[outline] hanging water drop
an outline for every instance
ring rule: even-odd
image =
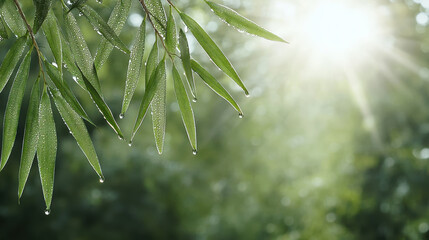
[[[120,115],[119,113],[119,118],[122,119],[124,118],[124,114],[122,112]]]
[[[244,116],[243,115],[243,113],[239,113],[239,117],[241,120]]]
[[[197,102],[197,98],[195,97],[191,100],[195,103]]]
[[[104,181],[104,178],[100,178],[99,181],[100,183],[104,183],[105,179]]]
[[[58,68],[58,66],[56,62],[52,62],[52,65],[57,68]]]
[[[250,93],[248,92],[244,95],[248,98],[250,97]]]
[[[45,215],[50,215],[51,210],[49,209],[47,209],[44,211]]]
[[[132,147],[132,141],[129,141],[128,146],[131,147]]]
[[[192,151],[193,155],[197,155],[197,150],[193,149],[195,150]]]
[[[96,0],[97,3],[102,4],[104,2],[101,0]]]

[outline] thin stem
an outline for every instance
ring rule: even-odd
[[[171,1],[172,0],[167,0],[167,1],[178,13],[182,13],[181,12]]]
[[[43,69],[42,62],[43,55],[42,54],[35,39],[35,37],[33,31],[26,18],[18,2],[18,0],[14,0],[14,2],[17,8],[19,13],[25,24],[33,43],[33,45],[35,48],[38,56],[39,64],[39,69],[40,67],[39,73],[39,75],[41,71],[44,80],[46,84],[46,81]]]

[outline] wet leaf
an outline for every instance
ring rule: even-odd
[[[247,33],[261,37],[269,40],[282,42],[287,43],[287,41],[259,26],[252,21],[244,17],[235,11],[223,5],[219,4],[210,1],[204,0],[210,7],[216,15],[220,17],[223,21],[241,31],[247,32]]]
[[[197,22],[190,17],[184,13],[179,13],[183,21],[189,28],[196,39],[206,52],[215,64],[224,72],[230,77],[244,90],[246,95],[249,95],[248,91],[232,65],[220,49],[207,33],[203,29]]]
[[[26,43],[27,41],[26,37],[21,37],[15,42],[9,50],[4,59],[0,67],[0,93],[1,93],[8,81],[14,70],[24,51],[26,47]]]
[[[34,5],[36,9],[36,13],[35,14],[33,32],[36,33],[37,33],[39,29],[42,25],[46,18],[51,7],[52,1],[53,0],[33,0]]]
[[[165,61],[165,56],[164,59],[160,61],[155,70],[152,74],[146,88],[139,111],[138,116],[136,121],[131,139],[132,140],[140,127],[144,119],[148,109],[153,99],[159,84],[159,83],[163,81],[161,80],[166,78]]]
[[[36,153],[38,140],[39,136],[39,113],[40,91],[40,79],[38,78],[35,82],[32,89],[30,96],[29,105],[27,112],[24,134],[20,166],[19,169],[19,176],[18,197],[20,200],[31,169],[34,159]]]
[[[9,38],[9,35],[8,35],[6,23],[4,21],[2,16],[1,15],[1,11],[0,14],[0,40],[1,42],[4,38],[5,39]]]
[[[42,188],[47,210],[48,212],[51,206],[54,182],[55,165],[57,148],[57,137],[56,133],[55,124],[51,107],[51,103],[47,91],[46,86],[44,86],[39,108],[39,136],[37,150],[37,154],[38,164]]]
[[[131,4],[131,0],[122,0],[117,2],[113,10],[107,23],[110,27],[114,30],[115,34],[119,36],[123,27],[128,16]],[[97,50],[95,59],[94,61],[97,69],[101,68],[109,56],[113,48],[113,44],[112,46],[106,38],[102,38]]]
[[[68,103],[65,98],[63,98],[59,91],[54,89],[51,89],[52,96],[55,104],[63,120],[73,136],[76,140],[77,143],[85,155],[91,165],[98,175],[99,175],[100,179],[104,179],[97,155],[91,139],[86,127],[83,121],[79,115]]]
[[[131,51],[127,74],[125,89],[124,98],[123,100],[121,114],[125,114],[128,108],[136,88],[137,88],[138,81],[140,77],[140,71],[142,66],[144,54],[145,46],[145,30],[146,22],[144,19],[137,33],[135,41]]]
[[[109,42],[122,51],[127,54],[131,53],[130,52],[126,46],[120,39],[116,34],[114,30],[110,27],[96,11],[89,6],[88,5],[84,5],[80,7],[79,8],[79,9],[84,15],[88,20],[97,32],[107,39]]]
[[[164,143],[165,132],[166,124],[166,80],[165,69],[162,71],[165,73],[160,75],[159,82],[157,85],[157,88],[151,104],[152,115],[153,131],[155,139],[156,146],[159,154],[162,154]]]
[[[2,150],[1,154],[1,158],[0,171],[4,168],[8,160],[15,142],[21,107],[23,96],[24,98],[25,89],[27,81],[29,74],[30,65],[31,61],[31,49],[25,57],[20,66],[18,70],[10,91],[5,111],[3,127]]]
[[[44,32],[49,45],[53,54],[61,76],[62,76],[63,56],[62,44],[59,27],[58,26],[58,21],[54,14],[52,10],[51,9],[48,14],[44,24],[42,27],[43,31]]]
[[[173,74],[174,87],[176,96],[179,106],[182,118],[189,140],[194,151],[198,150],[197,149],[196,128],[194,114],[192,108],[191,103],[189,99],[184,85],[179,73],[175,66],[173,64],[172,76]]]
[[[61,33],[60,34],[62,45],[64,66],[67,71],[72,74],[73,78],[74,81],[81,87],[86,90],[86,88],[81,76],[81,74],[78,68],[74,59],[74,57],[70,48],[70,44],[69,43]]]
[[[207,85],[215,92],[220,96],[230,103],[238,112],[241,116],[243,114],[241,109],[232,97],[225,89],[208,71],[203,68],[200,64],[193,60],[191,60],[192,69],[196,72]]]
[[[173,54],[176,52],[177,44],[177,34],[176,25],[172,12],[171,8],[170,7],[170,12],[167,23],[167,28],[166,35],[165,44],[169,53]]]
[[[195,83],[192,72],[191,65],[191,61],[188,42],[185,32],[181,29],[180,28],[179,37],[179,44],[182,64],[191,90],[191,92],[194,98],[196,98],[196,92]]]
[[[72,1],[72,5],[70,7],[67,12],[67,14],[74,9],[77,8],[87,2],[87,0],[74,0],[76,1]]]
[[[163,38],[165,38],[166,34],[166,26],[167,22],[166,15],[164,8],[160,0],[147,0],[145,1],[144,1],[147,8],[150,14],[149,14],[153,24],[154,24],[156,30],[160,33]]]
[[[24,36],[27,33],[27,29],[24,22],[21,17],[17,9],[13,0],[8,0],[6,1],[5,1],[1,9],[1,14],[4,20],[8,26],[15,36],[20,37]]]
[[[152,74],[158,63],[158,53],[157,38],[150,52],[146,63],[145,78],[145,85],[147,86],[148,83]]]

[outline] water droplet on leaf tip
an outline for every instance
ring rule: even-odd
[[[243,115],[243,113],[239,113],[239,117],[241,120],[244,116]]]
[[[197,102],[197,98],[193,98],[192,102],[193,101],[195,104]]]
[[[119,116],[120,119],[123,119],[124,118],[124,114],[122,112]]]
[[[197,155],[197,150],[193,149],[195,150],[192,151],[193,155]]]
[[[104,183],[105,179],[104,181],[104,178],[100,178],[99,181],[100,183]]]
[[[132,145],[132,141],[129,141],[128,146],[131,147]]]
[[[244,95],[249,98],[250,97],[250,93],[248,92]]]
[[[47,209],[44,211],[45,215],[50,215],[51,210],[49,209]]]

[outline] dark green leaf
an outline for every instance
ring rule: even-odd
[[[27,40],[26,37],[20,37],[9,50],[4,59],[0,67],[0,93],[1,93],[7,83],[22,55],[25,49]]]
[[[87,0],[77,0],[73,1],[71,6],[70,7],[67,12],[67,14],[74,9],[77,8],[87,2]]]
[[[70,48],[70,44],[69,43],[60,32],[60,35],[62,44],[63,56],[64,66],[72,75],[75,82],[84,89],[86,90],[85,85],[82,79],[81,74],[75,62],[74,57]]]
[[[196,92],[195,83],[192,72],[191,65],[190,61],[191,61],[188,42],[185,32],[181,29],[180,28],[179,37],[179,44],[182,64],[191,90],[192,95],[196,98]]]
[[[51,7],[52,1],[53,0],[33,0],[34,5],[36,9],[35,17],[34,22],[33,32],[36,33],[37,33],[39,29],[42,25],[46,18]]]
[[[158,53],[157,38],[150,52],[146,63],[145,78],[145,85],[147,86],[148,83],[152,74],[158,63]]]
[[[167,30],[166,35],[165,44],[169,53],[173,54],[176,52],[177,44],[177,36],[176,25],[172,12],[171,8],[170,7],[170,12],[167,23]]]
[[[53,12],[54,11],[49,11],[49,12],[45,21],[45,23],[42,27],[49,45],[53,54],[59,69],[60,74],[62,77],[63,55],[62,44],[59,27],[58,26],[58,21]]]
[[[160,0],[148,0],[144,1],[150,16],[149,16],[157,31],[161,34],[164,39],[166,35],[166,23],[167,25],[166,14],[164,8]]]
[[[9,35],[8,35],[6,23],[4,22],[3,18],[0,13],[0,41],[3,41],[1,40],[9,38]]]
[[[8,26],[15,36],[20,37],[24,36],[26,34],[27,30],[27,29],[24,22],[21,17],[17,9],[13,0],[9,0],[5,1],[1,10],[1,13],[4,20]]]
[[[198,23],[190,17],[184,13],[179,13],[183,21],[188,27],[197,40],[215,64],[224,72],[229,76],[244,90],[246,95],[249,95],[248,91],[232,65],[220,49],[207,33],[206,33]]]
[[[155,140],[156,146],[159,154],[162,154],[164,142],[166,122],[166,80],[165,69],[162,71],[165,73],[160,75],[159,82],[157,85],[157,88],[151,104],[153,129]]]

